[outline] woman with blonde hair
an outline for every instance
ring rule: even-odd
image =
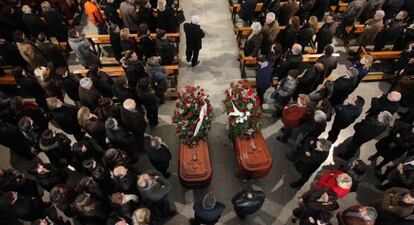
[[[96,115],[91,113],[88,107],[81,107],[78,112],[77,115],[77,119],[79,124],[82,128],[84,130],[103,147],[106,147],[106,143],[105,141],[106,137],[104,121],[103,123]]]
[[[151,223],[150,216],[151,218],[151,213],[149,209],[145,208],[139,208],[134,211],[132,216],[133,224],[134,225],[150,225]]]
[[[303,53],[305,48],[305,47],[309,45],[312,40],[313,36],[316,32],[318,27],[318,22],[317,17],[313,16],[312,15],[309,19],[301,29],[299,34],[298,37],[298,42],[303,48]]]
[[[175,11],[172,7],[168,6],[166,0],[158,0],[157,3],[158,18],[157,19],[157,28],[165,30],[168,33],[172,33],[176,32],[177,25],[174,19]]]
[[[137,53],[137,54],[142,51],[139,50],[138,44],[135,38],[131,37],[130,32],[131,31],[127,28],[122,28],[119,33],[120,37],[120,42],[122,53],[122,55],[125,55],[126,51],[130,50]]]

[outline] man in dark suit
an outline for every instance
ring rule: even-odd
[[[327,15],[325,19],[325,23],[323,25],[318,31],[316,34],[317,50],[317,52],[318,54],[323,53],[324,48],[329,44],[331,44],[334,37],[335,31],[336,30],[335,21],[331,15]]]
[[[35,98],[37,104],[45,110],[48,110],[46,99],[46,93],[45,91],[40,85],[34,76],[22,68],[20,67],[15,67],[12,69],[12,73],[16,81],[16,82],[21,88],[25,92],[30,96]]]
[[[199,51],[202,47],[202,40],[205,36],[205,35],[204,31],[200,28],[199,21],[199,17],[196,15],[194,15],[191,20],[191,23],[185,23],[184,25],[184,29],[186,36],[186,58],[187,62],[192,62],[192,66],[196,66],[200,63],[198,60]]]
[[[387,111],[382,111],[375,117],[367,117],[363,120],[354,126],[355,132],[352,137],[352,141],[346,147],[346,151],[338,153],[338,156],[344,160],[348,160],[353,157],[359,148],[365,143],[375,138],[381,134],[386,130],[392,119],[392,114]]]
[[[193,210],[194,208],[194,218],[191,218],[189,221],[191,225],[195,225],[206,224],[213,225],[218,222],[219,219],[225,208],[224,204],[220,202],[216,202],[215,196],[211,191],[204,196],[202,201],[197,201],[199,202],[194,203]]]
[[[137,143],[134,135],[133,134],[128,132],[128,130],[118,125],[118,121],[114,118],[110,117],[106,120],[105,125],[105,129],[106,135],[113,148],[119,148],[127,152],[129,156],[135,160],[139,159],[138,158],[138,152]]]
[[[134,134],[138,145],[138,149],[144,149],[144,133],[147,126],[147,123],[142,113],[137,109],[135,101],[131,99],[126,99],[123,104],[123,106],[120,111],[121,111],[121,118],[125,128]]]
[[[335,53],[334,52],[334,49],[332,45],[326,45],[324,49],[324,55],[319,58],[318,58],[317,62],[321,62],[324,66],[325,70],[325,78],[331,75],[332,71],[337,68],[337,58],[331,54]]]
[[[113,181],[115,190],[121,192],[125,193],[132,194],[136,193],[137,189],[136,184],[136,173],[131,170],[127,169],[126,167],[122,165],[117,165],[113,170]]]
[[[366,118],[367,117],[374,117],[378,115],[381,111],[387,111],[392,114],[394,114],[399,108],[400,107],[401,93],[397,91],[393,91],[389,93],[385,95],[385,94],[380,97],[376,97],[371,100],[371,107],[367,112]]]
[[[280,63],[278,68],[274,71],[277,76],[278,80],[281,80],[287,76],[289,71],[292,70],[297,69],[302,62],[303,56],[302,51],[303,47],[299,44],[294,44],[291,50],[288,54],[285,60],[284,60]]]
[[[362,113],[363,105],[365,104],[365,100],[360,96],[357,96],[357,97],[353,99],[351,103],[339,105],[335,107],[335,112],[336,112],[332,128],[329,132],[329,136],[327,139],[333,143],[336,141],[339,134],[342,129],[344,129],[354,122],[360,115]]]
[[[29,196],[23,196],[16,192],[10,192],[5,192],[0,195],[0,211],[9,216],[14,217],[19,219],[31,221],[43,217],[45,208],[45,203],[41,200],[37,198]]]
[[[256,73],[256,90],[260,100],[260,104],[264,104],[264,95],[266,91],[272,84],[272,77],[273,69],[271,64],[268,60],[267,61],[263,55],[260,55],[257,59],[259,66],[259,67]]]
[[[246,26],[250,26],[250,24],[252,21],[255,13],[256,5],[258,1],[259,0],[243,0],[240,6],[241,6],[240,10],[238,14],[239,16],[243,21],[243,25]]]
[[[238,216],[242,218],[246,216],[254,213],[259,210],[262,206],[265,200],[265,196],[264,192],[260,191],[253,190],[252,188],[247,188],[238,193],[232,198],[232,202],[234,207],[234,209],[237,215]]]
[[[38,40],[37,46],[45,55],[48,61],[51,61],[55,70],[57,68],[60,67],[67,67],[67,61],[62,52],[60,47],[57,45],[48,41],[46,35],[43,33],[39,33],[37,38]]]
[[[353,67],[350,67],[347,71],[345,75],[339,77],[334,81],[333,92],[329,99],[329,103],[330,102],[332,106],[336,106],[342,104],[345,100],[352,92],[353,91],[358,78],[359,73],[357,69]]]
[[[171,160],[172,156],[169,149],[166,145],[162,143],[162,141],[160,137],[153,137],[149,136],[145,138],[145,150],[149,158],[151,163],[159,172],[163,174],[164,177],[168,178],[172,175],[168,172],[169,162]]]

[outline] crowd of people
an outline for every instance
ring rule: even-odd
[[[162,66],[171,64],[176,60],[177,46],[166,38],[166,34],[176,32],[180,21],[174,2],[169,0],[86,1],[80,4],[76,1],[51,0],[22,5],[20,1],[1,2],[0,54],[4,64],[12,66],[11,72],[25,97],[12,94],[6,89],[0,92],[0,143],[21,157],[34,162],[28,170],[0,169],[0,223],[12,224],[19,220],[28,221],[35,225],[69,224],[68,218],[79,225],[141,225],[156,224],[177,213],[169,197],[171,190],[169,163],[171,156],[168,145],[146,133],[158,129],[158,106],[164,103],[168,74]],[[413,0],[350,0],[345,13],[327,16],[329,5],[339,1],[319,0],[289,0],[281,4],[279,0],[265,0],[260,15],[255,14],[257,0],[243,0],[238,15],[252,30],[243,47],[244,53],[257,59],[256,90],[262,104],[268,101],[265,94],[272,85],[274,77],[278,83],[270,97],[274,99],[275,105],[274,117],[284,122],[277,141],[287,142],[295,130],[296,135],[291,153],[285,154],[302,176],[290,185],[293,189],[302,187],[327,158],[341,131],[355,122],[355,133],[335,155],[342,163],[336,168],[325,172],[309,191],[300,197],[291,221],[302,224],[329,224],[335,211],[341,208],[337,200],[357,191],[359,182],[366,181],[367,164],[359,158],[358,151],[364,144],[388,132],[386,136],[376,143],[376,153],[369,157],[375,166],[376,174],[380,184],[375,187],[384,193],[382,198],[365,205],[357,205],[337,212],[337,220],[340,225],[361,224],[371,225],[412,224],[413,220],[407,219],[414,211],[414,165],[413,160],[414,134],[413,81],[414,49]],[[373,58],[368,55],[353,59],[345,74],[334,79],[332,75],[338,64],[333,43],[334,38],[349,40],[344,28],[358,20],[366,25],[356,44],[362,46],[373,45],[378,52],[388,45],[404,52],[389,71],[396,75],[388,92],[371,100],[371,105],[363,120],[356,122],[366,102],[362,96],[348,99],[371,69]],[[100,34],[108,33],[114,58],[122,65],[126,76],[114,79],[102,70],[100,58],[77,27],[80,22],[77,16],[84,13]],[[225,208],[210,191],[201,201],[194,203],[194,217],[189,220],[191,224],[216,224]],[[243,218],[259,210],[265,200],[265,193],[248,186],[231,199],[237,216]],[[196,67],[199,63],[198,58],[205,32],[201,29],[199,16],[193,16],[190,22],[183,25],[186,36],[186,60]],[[88,69],[86,77],[70,72],[67,53],[51,39],[67,43],[81,65]],[[322,56],[302,74],[298,74],[303,57],[311,43]],[[392,119],[402,106],[409,110],[392,124]],[[334,123],[326,138],[320,138],[330,120]],[[153,170],[142,168],[139,162],[147,158]],[[74,173],[81,177],[74,186],[68,182]],[[65,218],[57,216],[52,205],[64,214]],[[43,190],[49,193],[49,200],[44,202]],[[46,155],[47,161],[41,161],[38,154]],[[156,40],[149,34],[155,32]],[[383,170],[392,161],[392,165]]]

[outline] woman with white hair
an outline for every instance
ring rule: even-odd
[[[243,50],[244,50],[245,57],[246,56],[251,56],[255,57],[259,55],[262,46],[263,36],[262,27],[260,23],[258,22],[253,22],[251,26],[252,30],[252,31],[246,42]]]
[[[191,17],[191,23],[185,23],[184,25],[184,29],[186,36],[186,58],[187,62],[191,62],[191,64],[193,67],[199,64],[198,58],[199,52],[202,47],[202,40],[205,36],[205,35],[204,31],[200,28],[200,20],[199,16],[195,15]]]
[[[359,37],[358,42],[359,46],[363,46],[364,47],[367,45],[373,44],[377,36],[381,31],[383,27],[383,19],[385,15],[384,11],[380,10],[377,10],[373,18],[373,19],[368,20],[364,23],[365,27],[364,31]]]
[[[175,11],[172,7],[168,6],[166,0],[158,0],[157,5],[157,11],[158,9],[157,21],[158,23],[156,28],[165,30],[168,33],[172,33],[176,32],[177,28],[177,25],[174,19]]]
[[[338,153],[338,157],[339,157],[345,160],[348,160],[354,157],[360,147],[365,143],[377,137],[383,133],[388,127],[392,119],[392,114],[387,111],[381,111],[377,117],[367,117],[360,122],[354,125],[355,132],[352,136],[351,142],[347,145],[345,151]]]

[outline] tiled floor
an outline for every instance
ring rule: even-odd
[[[205,0],[181,0],[181,5],[188,21],[195,14],[200,16],[202,28],[206,31],[206,37],[203,41],[203,48],[200,53],[201,64],[194,68],[184,61],[180,65],[179,88],[183,88],[187,85],[199,85],[206,89],[213,105],[216,118],[213,122],[209,138],[210,153],[213,169],[213,180],[209,187],[201,190],[189,190],[181,187],[177,176],[178,144],[175,134],[175,127],[171,122],[171,115],[174,108],[174,102],[168,102],[160,107],[160,125],[152,134],[160,136],[171,148],[173,155],[170,168],[173,174],[170,179],[173,185],[171,197],[177,208],[179,213],[164,223],[170,225],[181,225],[188,224],[187,220],[192,216],[192,204],[209,191],[215,192],[217,199],[226,205],[226,209],[219,224],[234,225],[238,224],[253,225],[259,224],[278,225],[290,224],[291,210],[296,207],[298,197],[310,188],[311,181],[298,190],[290,188],[288,184],[298,178],[298,174],[291,163],[285,159],[284,153],[291,150],[293,140],[285,144],[275,140],[282,125],[281,121],[273,119],[269,110],[265,111],[263,134],[272,153],[273,163],[273,168],[267,177],[254,181],[254,188],[263,190],[267,197],[262,209],[255,214],[242,220],[237,217],[232,208],[231,199],[234,194],[242,189],[244,183],[235,174],[236,163],[233,148],[226,132],[226,117],[223,113],[223,92],[230,82],[240,79],[239,63],[236,58],[237,50],[235,37],[228,7],[228,0],[209,1]],[[341,209],[361,202],[365,204],[374,202],[380,193],[370,184],[376,182],[371,169],[368,175],[368,182],[364,182],[360,185],[357,193],[353,193],[340,200]],[[381,94],[389,86],[385,83],[371,82],[373,83],[362,83],[352,96],[361,95],[367,100],[365,111],[370,104],[370,99]],[[334,73],[341,76],[346,68],[346,54],[341,46],[335,48],[341,55],[340,66]],[[9,151],[1,147],[3,153],[0,158],[1,167],[10,168],[10,160]],[[365,161],[373,148],[374,140],[363,146],[361,157]],[[335,146],[353,134],[353,130],[351,126],[342,132]],[[27,168],[28,163],[19,159],[12,159],[14,167],[21,169]],[[185,59],[185,39],[184,34],[181,40],[180,54],[181,59]],[[97,32],[89,24],[84,33]],[[328,137],[326,132],[320,137]],[[326,131],[330,131],[330,122]],[[327,165],[331,164],[332,160],[328,160]]]

